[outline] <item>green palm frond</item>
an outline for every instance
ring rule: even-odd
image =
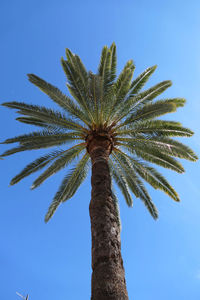
[[[167,103],[172,103],[176,105],[177,109],[179,107],[183,107],[185,105],[186,101],[184,98],[172,98],[170,99],[165,99],[165,101],[169,102]]]
[[[110,101],[108,102],[107,100],[107,104],[106,109],[108,111],[107,115],[107,122],[109,121],[116,111],[120,104],[126,100],[126,97],[129,91],[131,83],[131,80],[133,76],[133,73],[135,69],[135,67],[132,60],[129,60],[126,64],[124,68],[118,77],[114,86],[112,90],[110,91],[114,92],[115,96],[116,97],[110,97]]]
[[[93,111],[93,118],[95,122],[95,124],[97,127],[100,123],[102,118],[102,114],[103,96],[102,84],[102,80],[101,76],[94,74],[91,72],[89,72],[89,96],[91,100],[92,106],[91,110]]]
[[[31,189],[34,189],[39,186],[48,178],[59,171],[70,163],[85,149],[85,144],[79,144],[75,146],[70,148],[59,155],[59,157],[53,162],[49,168],[48,168],[36,179],[31,187]]]
[[[112,43],[111,47],[110,48],[111,54],[111,58],[110,73],[110,83],[112,84],[114,81],[116,77],[116,70],[117,62],[116,51],[116,47],[115,43]]]
[[[49,130],[61,129],[59,128],[61,127],[54,124],[49,124],[46,122],[40,120],[36,118],[30,117],[19,117],[17,118],[16,119],[16,120],[22,123],[23,123],[36,126],[37,128],[38,126]]]
[[[113,43],[109,49],[107,46],[103,47],[101,55],[100,63],[98,69],[98,74],[97,74],[101,79],[101,93],[103,97],[101,100],[100,106],[100,123],[103,123],[106,119],[110,107],[113,99],[117,97],[113,97],[114,89],[114,84],[115,86],[114,80],[116,76],[116,47],[114,43]]]
[[[133,81],[131,84],[130,91],[130,96],[132,96],[138,93],[143,87],[150,77],[154,72],[156,70],[157,66],[156,65],[148,68],[143,72],[134,80]]]
[[[101,80],[101,86],[100,84],[101,91],[101,95],[102,95],[100,103],[100,111],[99,116],[100,124],[103,124],[106,120],[109,113],[109,110],[112,104],[114,99],[116,99],[115,94],[115,84],[114,80],[116,77],[116,47],[115,43],[112,43],[111,47],[109,49],[106,45],[102,50],[102,52],[99,66],[97,75],[95,75],[102,79]]]
[[[133,60],[129,60],[126,64],[124,68],[118,77],[118,78],[115,85],[116,93],[116,101],[115,105],[118,105],[120,102],[126,100],[124,99],[130,89],[131,81],[135,67],[133,63]]]
[[[50,143],[53,141],[58,141],[58,145],[61,141],[65,140],[66,142],[70,142],[74,140],[81,139],[83,139],[83,136],[79,133],[81,132],[74,132],[66,133],[62,131],[57,131],[59,132],[45,130],[38,132],[34,132],[27,134],[21,135],[13,138],[9,138],[2,143],[7,144],[19,142],[21,144],[19,145],[34,144],[32,145],[37,144],[42,142],[45,143]]]
[[[178,195],[174,189],[162,175],[152,167],[149,166],[140,160],[139,160],[128,155],[119,150],[117,150],[120,154],[123,158],[124,157],[129,160],[130,163],[132,168],[137,172],[140,177],[149,183],[153,188],[162,190],[163,191],[169,196],[176,201],[180,201]]]
[[[156,120],[143,120],[142,122],[136,123],[132,123],[131,126],[122,126],[122,129],[115,132],[115,136],[119,135],[120,136],[125,136],[123,135],[135,137],[138,134],[142,134],[147,135],[150,137],[157,136],[161,136],[176,137],[174,136],[181,137],[189,137],[193,135],[194,133],[190,129],[183,127],[180,123],[172,121]]]
[[[153,150],[149,148],[145,148],[135,149],[127,144],[122,144],[122,147],[129,151],[132,154],[143,159],[143,160],[156,164],[165,168],[170,169],[179,173],[183,173],[184,171],[184,169],[180,162],[168,155],[164,154],[161,152],[157,150],[153,149]]]
[[[85,114],[84,111],[79,108],[74,102],[74,101],[67,96],[62,93],[58,88],[54,86],[37,76],[33,74],[28,74],[29,81],[38,87],[38,88],[45,93],[55,102],[68,112],[71,116],[79,119],[88,125],[89,125],[89,120]]]
[[[86,177],[87,173],[87,164],[89,159],[89,155],[90,154],[86,153],[74,169],[72,169],[70,173],[65,177],[61,185],[52,202],[45,217],[45,222],[48,222],[50,218],[51,218],[55,211],[62,202],[66,201],[72,197]]]
[[[164,81],[160,83],[159,83],[145,91],[140,93],[135,96],[131,96],[126,100],[124,104],[120,106],[120,104],[116,106],[113,110],[112,116],[114,116],[113,122],[115,126],[115,124],[120,121],[130,113],[132,113],[136,108],[137,107],[142,107],[140,106],[146,104],[150,101],[151,101],[162,93],[168,88],[172,85],[171,81]]]
[[[114,159],[118,161],[124,171],[128,185],[130,189],[136,197],[141,199],[154,219],[158,219],[158,214],[157,210],[150,197],[143,184],[135,172],[130,163],[128,159],[120,153],[115,150],[114,151],[112,155]]]
[[[71,129],[75,130],[88,131],[84,127],[80,125],[77,121],[75,122],[69,118],[67,118],[61,113],[57,111],[43,107],[42,106],[26,104],[22,102],[6,102],[1,105],[6,106],[10,108],[18,109],[18,113],[19,113],[26,116],[32,117],[47,124],[54,125],[55,125],[61,128]]]
[[[174,189],[162,175],[156,170],[152,167],[150,167],[144,164],[141,164],[141,161],[139,164],[134,160],[133,159],[135,169],[138,174],[154,188],[163,191],[174,200],[176,201],[180,201],[178,195]]]
[[[21,152],[29,150],[36,150],[44,148],[49,148],[55,146],[61,145],[66,143],[66,141],[65,139],[61,140],[60,138],[60,141],[55,140],[47,142],[42,142],[34,144],[35,143],[27,143],[24,145],[13,148],[6,151],[2,154],[1,155],[0,157],[3,157],[18,153],[19,152]]]
[[[157,101],[157,102],[152,104],[152,103],[144,105],[142,108],[133,113],[127,118],[124,121],[119,127],[129,124],[136,121],[140,122],[144,120],[152,119],[158,117],[159,117],[167,113],[171,113],[176,111],[176,107],[175,105],[171,103],[167,103],[164,101]]]
[[[2,157],[7,156],[15,153],[23,151],[36,149],[47,148],[54,146],[57,146],[71,142],[78,139],[83,139],[76,134],[74,135],[70,133],[58,133],[56,134],[51,132],[47,132],[43,131],[44,132],[35,132],[28,134],[22,135],[11,139],[7,139],[4,143],[8,144],[9,143],[20,142],[20,146],[18,147],[13,148],[6,151],[0,156]]]
[[[66,49],[66,52],[67,60],[61,59],[61,63],[68,80],[68,82],[67,86],[71,94],[79,104],[82,108],[89,119],[90,121],[94,121],[93,116],[90,109],[91,108],[91,104],[89,100],[88,89],[88,74],[84,66],[77,55],[75,55],[68,49]]]
[[[122,145],[129,148],[136,149],[146,149],[158,151],[164,154],[171,156],[182,158],[193,161],[197,161],[197,157],[195,153],[187,146],[179,142],[167,137],[158,137],[146,138],[142,136],[134,138],[118,138],[117,141],[120,141],[119,145]]]
[[[102,51],[99,68],[98,69],[98,74],[102,79],[102,86],[104,94],[105,94],[107,90],[112,82],[110,78],[111,74],[111,69],[112,57],[112,53],[111,49],[109,49],[106,45],[102,50]]]
[[[67,150],[56,150],[58,151],[54,151],[48,154],[38,158],[29,164],[18,174],[11,180],[10,185],[13,185],[17,183],[22,180],[22,179],[39,170],[46,166],[56,158],[63,154]]]
[[[133,107],[130,109],[133,109],[140,104],[145,104],[152,100],[161,94],[172,85],[172,82],[169,80],[165,80],[167,81],[163,81],[144,91],[138,94],[134,97],[130,97],[128,100],[127,98],[127,103],[130,101]],[[133,99],[131,100],[129,99]]]
[[[133,206],[133,201],[131,196],[129,192],[129,189],[128,184],[126,180],[126,178],[123,173],[122,169],[121,169],[119,164],[115,163],[111,160],[109,160],[110,167],[111,173],[115,181],[122,193],[125,199],[128,206]]]
[[[107,46],[105,46],[103,47],[101,55],[100,62],[98,69],[98,74],[102,79],[102,83],[103,91],[105,94],[107,90],[111,83],[112,83],[113,79],[111,79],[111,71],[112,73],[113,77],[116,70],[116,62],[115,53],[116,49],[113,48],[115,48],[113,44],[109,49]],[[111,70],[112,67],[112,72]]]

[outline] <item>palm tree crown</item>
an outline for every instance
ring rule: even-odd
[[[65,177],[50,206],[45,218],[47,222],[59,205],[72,197],[86,177],[90,158],[90,147],[92,140],[96,137],[108,140],[111,145],[109,159],[109,164],[111,175],[123,194],[128,206],[133,206],[132,194],[143,202],[155,220],[159,215],[143,183],[144,180],[155,188],[163,191],[176,201],[180,200],[174,189],[162,175],[147,162],[153,163],[180,173],[185,172],[177,158],[182,158],[194,161],[198,158],[189,147],[171,138],[174,137],[191,136],[194,132],[184,127],[178,122],[162,120],[157,118],[167,113],[174,112],[185,104],[185,99],[179,98],[172,98],[153,101],[159,95],[172,85],[171,81],[163,81],[148,89],[140,91],[155,70],[156,66],[148,68],[134,80],[132,80],[135,66],[132,60],[128,61],[120,74],[116,78],[116,47],[114,42],[109,49],[106,45],[103,49],[97,74],[87,72],[80,58],[66,48],[66,59],[61,59],[62,66],[67,78],[67,86],[74,99],[63,94],[59,89],[35,75],[28,74],[29,81],[37,86],[62,108],[62,112],[35,105],[31,105],[20,102],[7,102],[2,104],[7,107],[17,109],[22,116],[18,117],[18,121],[40,127],[41,130],[8,139],[3,143],[7,144],[19,142],[19,146],[4,152],[1,157],[7,156],[21,151],[59,146],[56,150],[37,159],[28,165],[10,181],[12,186],[27,176],[45,167],[45,171],[35,180],[31,188],[36,188],[52,175],[70,164],[78,157],[81,158]],[[60,147],[68,143],[70,147],[64,149]]]

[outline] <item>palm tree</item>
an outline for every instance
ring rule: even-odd
[[[121,255],[120,224],[118,209],[118,201],[113,191],[111,177],[115,181],[122,193],[128,206],[133,206],[132,195],[141,199],[154,219],[158,219],[158,213],[143,183],[145,181],[155,188],[163,191],[175,201],[179,201],[178,194],[168,182],[149,162],[181,173],[185,171],[177,158],[182,158],[194,161],[198,158],[190,148],[171,137],[191,137],[193,132],[177,122],[158,119],[156,118],[168,113],[175,112],[177,108],[184,106],[185,100],[181,98],[174,98],[152,101],[172,85],[171,81],[163,81],[148,89],[140,91],[155,70],[156,66],[148,68],[134,80],[132,79],[135,68],[133,61],[129,60],[117,78],[116,75],[116,47],[114,42],[109,49],[106,45],[103,49],[97,74],[87,72],[80,58],[66,48],[66,60],[62,58],[61,63],[67,78],[67,86],[74,99],[63,94],[59,89],[35,75],[28,73],[28,79],[62,108],[62,112],[50,109],[42,106],[26,104],[21,102],[7,102],[2,104],[7,107],[17,109],[21,116],[16,119],[21,122],[39,127],[40,130],[8,139],[3,143],[7,144],[19,142],[19,146],[6,151],[0,157],[4,157],[18,152],[35,149],[47,148],[57,146],[57,149],[35,160],[29,164],[16,176],[12,179],[10,184],[14,185],[27,176],[45,167],[45,171],[35,180],[31,188],[36,188],[52,175],[70,164],[75,160],[76,163],[63,180],[51,204],[45,217],[46,222],[50,219],[60,204],[73,197],[79,187],[86,177],[90,162],[92,167],[92,195],[89,208],[91,221],[92,243],[92,300],[128,300],[123,264]],[[60,148],[68,143],[70,147]]]

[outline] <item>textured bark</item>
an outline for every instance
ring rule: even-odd
[[[109,138],[99,137],[92,139],[88,147],[88,151],[91,157],[92,163],[92,196],[90,204],[91,231],[92,233],[92,291],[91,300],[128,300],[123,263],[121,255],[121,249],[120,230],[117,217],[116,207],[112,198],[111,187],[111,181],[108,163],[108,158],[111,151],[112,144]]]

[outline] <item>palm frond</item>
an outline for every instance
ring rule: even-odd
[[[91,109],[93,112],[93,118],[95,122],[95,125],[98,126],[102,117],[100,114],[101,114],[101,108],[103,104],[103,95],[102,84],[102,80],[101,76],[94,74],[91,72],[89,72],[89,96],[92,104]]]
[[[104,46],[102,50],[99,67],[98,68],[98,73],[97,73],[102,79],[103,89],[104,93],[105,93],[108,86],[110,82],[110,77],[111,59],[111,50],[106,46]]]
[[[88,125],[89,125],[89,120],[87,116],[85,115],[84,111],[79,108],[74,102],[74,101],[67,96],[62,93],[58,88],[54,86],[37,76],[33,74],[28,74],[29,81],[38,87],[42,91],[48,95],[51,99],[68,112],[70,115],[79,119]]]
[[[113,54],[111,49],[110,49],[106,46],[104,47],[103,47],[101,56],[100,63],[98,70],[98,75],[101,76],[103,85],[103,89],[104,95],[111,84],[112,83],[111,76],[111,72],[112,54]]]
[[[29,125],[33,125],[37,127],[40,127],[50,130],[60,129],[61,127],[57,125],[53,124],[49,124],[36,118],[30,117],[19,117],[17,118],[16,119],[16,120],[22,123],[28,124]]]
[[[164,177],[156,170],[152,167],[149,166],[143,162],[124,153],[119,150],[116,150],[121,154],[119,155],[123,156],[128,159],[131,164],[131,166],[138,174],[143,179],[149,183],[153,188],[162,190],[163,191],[169,196],[176,201],[180,201],[177,193],[176,192]]]
[[[171,156],[182,158],[193,161],[196,161],[198,158],[196,154],[187,146],[179,142],[169,138],[165,137],[156,137],[148,138],[148,139],[142,136],[134,138],[119,138],[116,140],[121,141],[125,144],[127,144],[129,148],[131,147],[135,149],[148,149],[160,151],[162,153]]]
[[[130,89],[131,81],[135,67],[132,60],[129,60],[126,64],[124,68],[118,77],[118,78],[115,85],[116,93],[116,101],[115,105],[117,105],[121,102],[119,101],[123,101],[129,90]]]
[[[132,154],[133,154],[138,157],[140,157],[146,161],[156,164],[165,168],[166,168],[170,169],[179,173],[183,173],[184,171],[184,169],[180,162],[168,155],[164,154],[161,152],[157,150],[149,148],[144,148],[136,149],[131,146],[127,144],[121,144],[121,146],[127,150]]]
[[[156,101],[156,102],[152,104],[152,103],[144,105],[142,108],[131,114],[129,115],[119,127],[123,126],[130,123],[137,121],[142,122],[140,121],[151,119],[162,116],[162,115],[176,111],[176,107],[175,105],[171,103],[167,103],[164,101]]]
[[[133,81],[131,84],[130,91],[130,96],[132,96],[138,93],[143,87],[150,77],[154,72],[156,70],[157,66],[156,65],[148,68],[143,72],[134,80]]]
[[[110,74],[110,83],[112,84],[114,81],[116,77],[116,68],[117,62],[116,51],[116,47],[115,43],[112,43],[111,48],[110,46],[111,55],[111,59]]]
[[[122,71],[118,77],[113,89],[111,91],[115,93],[115,97],[111,97],[109,102],[107,104],[106,109],[108,110],[107,117],[107,122],[108,122],[115,113],[117,110],[120,104],[125,101],[130,87],[131,81],[135,67],[132,60],[129,60],[126,64]]]
[[[73,132],[67,133],[60,131],[56,132],[54,131],[44,130],[42,131],[38,131],[27,134],[22,135],[12,138],[6,139],[3,143],[3,144],[7,144],[19,142],[21,144],[19,145],[33,144],[37,144],[42,142],[46,142],[46,143],[54,141],[58,141],[58,143],[62,140],[71,141],[79,139],[83,139],[83,136],[78,132]]]
[[[143,184],[131,166],[130,161],[124,156],[120,155],[120,153],[114,150],[113,155],[113,156],[119,163],[124,171],[129,187],[136,197],[141,199],[154,219],[158,219],[158,212],[149,195]]]
[[[25,151],[30,150],[35,150],[45,148],[49,148],[54,146],[58,146],[66,143],[72,141],[72,139],[67,139],[65,138],[67,137],[63,136],[58,139],[53,138],[49,137],[47,141],[47,139],[43,141],[42,140],[38,142],[30,141],[32,142],[27,142],[17,147],[7,150],[2,154],[1,153],[0,157],[3,157],[11,155],[16,153]]]
[[[179,197],[177,193],[174,189],[162,175],[155,169],[144,164],[141,164],[141,161],[138,165],[134,159],[134,166],[136,170],[137,173],[154,188],[157,189],[159,189],[164,192],[174,200],[179,202],[180,201]]]
[[[130,113],[134,111],[139,105],[144,105],[150,101],[151,101],[166,90],[168,88],[172,85],[171,81],[164,81],[160,83],[159,83],[145,91],[140,93],[139,94],[135,96],[131,96],[125,101],[123,105],[118,105],[115,109],[116,114],[115,115],[114,120],[114,124],[115,124],[121,120]]]
[[[51,218],[55,211],[61,203],[71,198],[77,190],[86,177],[87,173],[87,164],[89,159],[89,155],[90,154],[86,153],[76,166],[64,179],[50,206],[47,213],[45,217],[45,222],[48,222],[50,218]]]
[[[133,206],[133,201],[131,196],[129,192],[129,189],[128,184],[121,168],[120,169],[120,165],[115,163],[114,162],[111,158],[109,161],[109,162],[111,173],[115,181],[122,193],[125,199],[128,206]]]
[[[75,159],[85,148],[85,144],[79,144],[75,146],[70,148],[59,155],[59,157],[53,162],[49,168],[48,168],[34,181],[32,187],[31,185],[31,189],[34,189],[42,184],[45,180],[65,167]]]
[[[56,158],[58,157],[66,151],[63,150],[56,150],[58,151],[54,151],[48,154],[38,158],[29,164],[18,174],[11,180],[10,185],[13,185],[17,183],[22,180],[22,179],[39,170],[46,166]]]
[[[102,124],[106,121],[110,105],[111,105],[114,98],[114,87],[115,85],[114,80],[116,77],[116,47],[114,43],[113,42],[111,46],[108,50],[108,48],[106,45],[102,50],[102,51],[97,77],[98,75],[101,79],[101,95],[102,93],[100,112],[100,124]]]
[[[176,105],[177,109],[179,107],[183,107],[185,105],[186,101],[184,98],[168,98],[170,99],[165,99],[165,101],[169,102],[167,103],[172,103]]]
[[[149,137],[163,136],[172,137],[189,137],[193,135],[194,133],[190,129],[183,127],[182,126],[179,122],[170,121],[158,120],[143,120],[142,122],[136,123],[131,124],[131,126],[123,126],[121,130],[116,129],[118,130],[115,132],[115,136],[120,135],[118,136],[123,136],[123,135],[135,137],[139,134],[143,134],[148,136]]]
[[[10,108],[18,109],[18,113],[19,113],[26,116],[32,117],[47,124],[54,125],[55,125],[61,128],[72,129],[79,130],[87,132],[87,129],[82,126],[76,122],[75,122],[69,118],[66,118],[64,115],[57,111],[40,106],[36,105],[32,105],[26,104],[22,102],[6,102],[1,105],[6,106]]]
[[[88,76],[87,72],[80,59],[77,55],[75,55],[68,49],[66,49],[66,51],[67,61],[62,58],[61,59],[61,63],[68,80],[68,82],[67,86],[70,91],[70,92],[75,99],[83,109],[85,113],[88,117],[90,121],[93,121],[93,117],[91,112],[90,109],[90,103],[88,95]]]

